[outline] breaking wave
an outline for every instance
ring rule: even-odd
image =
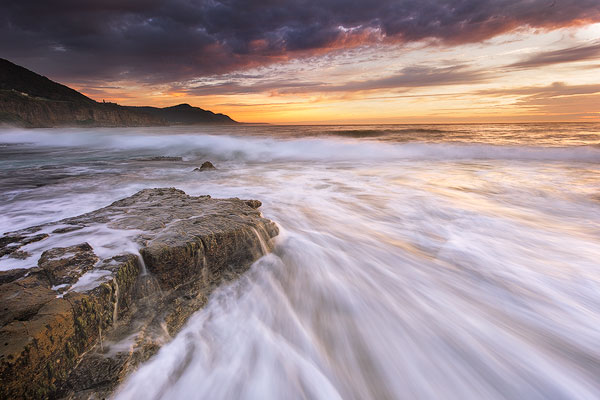
[[[210,155],[222,160],[271,161],[366,161],[420,160],[521,160],[589,162],[593,163],[600,162],[600,148],[592,145],[563,147],[549,146],[509,146],[474,143],[436,143],[414,142],[397,143],[328,138],[298,138],[290,139],[229,135],[187,134],[162,132],[154,134],[141,133],[134,130],[106,130],[85,131],[77,130],[57,132],[53,131],[12,131],[0,133],[0,143],[10,144],[27,143],[50,147],[76,147],[101,149],[115,151],[137,151],[141,154],[153,155],[163,157],[185,157],[193,159]]]

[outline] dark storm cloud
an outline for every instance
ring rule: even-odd
[[[538,53],[531,56],[519,62],[510,65],[510,67],[517,68],[528,68],[544,66],[555,64],[582,61],[593,59],[600,57],[600,42],[594,42],[593,44],[589,45]]]
[[[600,2],[596,0],[400,0],[138,0],[54,0],[6,0],[0,9],[0,55],[52,77],[76,81],[126,78],[154,82],[171,82],[192,77],[222,73],[291,58],[380,40],[406,42],[432,38],[448,44],[476,42],[519,27],[557,28],[587,21],[600,21]]]

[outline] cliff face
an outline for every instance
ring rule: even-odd
[[[185,104],[166,108],[121,106],[113,103],[100,103],[68,87],[0,58],[0,123],[28,127],[85,126],[115,127],[120,126],[146,126],[237,123],[229,117]]]
[[[160,118],[111,103],[99,103],[74,90],[12,63],[0,58],[0,122],[26,127],[81,126],[128,126],[163,125],[167,123]]]
[[[81,101],[55,100],[39,97],[33,97],[26,93],[13,90],[1,90],[0,95],[0,121],[13,125],[25,127],[85,126],[98,126],[105,127],[166,125],[167,122],[159,118],[110,103],[99,103],[92,101]]]

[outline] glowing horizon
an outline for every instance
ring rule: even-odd
[[[159,23],[144,10],[144,20],[129,16],[130,10],[117,10],[112,19],[123,24],[120,30],[106,32],[107,26],[88,16],[99,25],[95,34],[100,41],[98,54],[107,54],[107,64],[103,70],[89,59],[89,51],[58,33],[52,32],[53,38],[40,40],[44,55],[23,54],[13,49],[3,49],[15,62],[76,89],[98,101],[106,100],[125,105],[170,106],[183,103],[226,114],[240,122],[285,124],[340,123],[418,123],[481,122],[600,121],[600,5],[588,0],[564,2],[532,1],[528,6],[516,1],[483,2],[470,0],[470,9],[435,4],[409,10],[414,17],[387,21],[382,17],[390,7],[414,7],[403,3],[378,0],[374,11],[364,5],[336,13],[331,3],[311,11],[326,20],[312,30],[303,29],[297,16],[285,14],[263,26],[248,18],[247,4],[233,2],[214,11],[212,3],[198,2],[198,16],[206,19],[184,26],[191,43],[169,41],[173,22],[186,23],[181,15],[175,13]],[[205,17],[219,18],[217,11],[229,16],[243,18],[244,27],[210,24]],[[122,48],[108,39],[125,41],[135,34],[141,39]],[[202,30],[202,42],[194,43],[196,32]],[[152,40],[164,40],[163,47],[156,47]]]
[[[126,82],[117,89],[100,91],[79,87],[86,94],[126,105],[142,105],[167,106],[186,103],[226,114],[241,122],[292,123],[414,123],[552,121],[600,121],[600,83],[596,77],[600,75],[600,23],[582,27],[561,29],[540,34],[524,32],[499,36],[483,44],[469,44],[453,47],[435,45],[432,50],[422,43],[410,46],[387,45],[387,56],[371,62],[368,57],[378,56],[378,50],[355,48],[328,55],[328,60],[338,64],[321,74],[321,87],[314,88],[315,73],[300,70],[308,64],[322,62],[323,55],[252,69],[246,75],[261,76],[254,79],[244,77],[241,85],[229,74],[204,77],[198,94],[194,94],[194,80],[182,83],[179,91],[159,86],[137,87]],[[584,50],[584,59],[564,60],[547,65],[518,65],[530,55],[545,58],[550,54],[574,48]],[[400,69],[405,65],[414,75],[403,80],[401,75],[385,75],[385,71],[395,66]],[[355,70],[370,68],[369,74],[383,76],[378,82],[373,79],[356,80],[365,75]],[[430,61],[441,51],[454,62],[434,62]],[[279,77],[292,73],[299,82],[292,86]],[[466,51],[476,54],[475,58],[461,60],[457,54]],[[343,63],[349,57],[356,57],[356,65],[349,67]],[[486,51],[495,54],[495,61],[486,60]],[[404,52],[403,57],[389,56],[393,53]],[[426,79],[439,80],[438,84],[430,84]],[[587,58],[590,47],[594,57]]]

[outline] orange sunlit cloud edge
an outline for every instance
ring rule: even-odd
[[[523,32],[501,36],[494,43],[472,44],[453,47],[381,45],[379,49],[352,54],[356,65],[363,65],[345,75],[339,71],[349,68],[345,65],[350,49],[295,60],[293,65],[288,61],[254,69],[247,73],[215,75],[201,80],[177,83],[177,86],[124,86],[111,97],[109,91],[94,93],[126,105],[145,104],[164,106],[185,102],[228,114],[243,122],[298,123],[403,123],[549,121],[595,121],[599,120],[600,88],[596,83],[600,45],[593,37],[599,26],[590,25],[543,33]],[[468,64],[469,60],[454,59],[431,62],[432,55],[439,55],[441,50],[452,58],[454,52],[496,52],[507,44],[517,47],[490,65],[486,62]],[[318,65],[328,63],[333,72],[321,75],[321,81],[314,81],[314,73],[303,71],[307,65]],[[391,54],[386,63],[369,58],[385,46]],[[538,48],[532,48],[523,56],[520,46],[530,42],[539,42]],[[368,75],[382,78],[358,79],[366,69]],[[572,58],[551,59],[563,53]],[[391,75],[389,64],[397,68]],[[119,91],[123,91],[128,97],[119,97]],[[293,80],[286,79],[289,74],[295,76]]]
[[[564,2],[502,0],[495,2],[476,1],[414,2],[380,0],[353,3],[341,9],[334,0],[317,2],[212,2],[194,1],[185,6],[177,2],[169,2],[169,9],[132,5],[123,8],[93,1],[84,6],[77,24],[70,19],[73,9],[59,5],[43,9],[11,8],[6,15],[13,23],[0,29],[8,40],[1,45],[3,52],[24,65],[83,91],[91,97],[125,104],[168,106],[183,102],[224,113],[245,122],[298,123],[372,123],[481,121],[598,120],[598,92],[595,85],[600,53],[600,5],[592,0]],[[47,17],[35,24],[35,14],[43,11]]]

